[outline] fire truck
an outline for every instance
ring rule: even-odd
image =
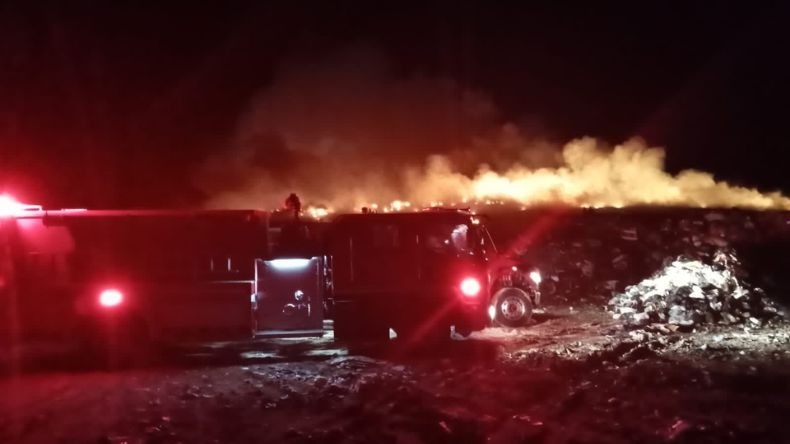
[[[395,214],[347,214],[305,232],[306,225],[279,224],[270,213],[251,210],[44,210],[39,206],[12,205],[0,199],[0,337],[13,341],[51,337],[77,340],[89,350],[110,351],[135,350],[146,344],[206,340],[243,340],[277,335],[322,336],[325,317],[333,317],[336,340],[385,339],[394,330],[398,336],[422,337],[433,331],[448,338],[451,327],[463,335],[492,323],[509,326],[522,325],[539,299],[539,275],[502,264],[485,226],[469,212],[451,210]]]

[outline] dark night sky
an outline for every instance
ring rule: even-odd
[[[253,97],[269,85],[279,62],[292,55],[317,56],[349,45],[366,44],[387,55],[397,73],[448,76],[469,87],[487,92],[508,119],[528,121],[550,139],[561,141],[588,134],[614,143],[637,134],[652,144],[667,146],[670,169],[701,168],[736,183],[790,191],[790,176],[785,169],[787,143],[786,118],[790,101],[787,28],[790,16],[780,3],[677,2],[648,7],[641,2],[618,4],[547,2],[553,6],[488,6],[486,2],[449,2],[432,6],[341,2],[274,3],[254,2],[189,2],[140,6],[141,2],[86,2],[28,2],[0,5],[0,187],[52,206],[155,206],[198,203],[202,196],[191,184],[192,169],[228,141]]]

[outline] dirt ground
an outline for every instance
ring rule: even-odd
[[[296,443],[545,442],[790,442],[786,420],[790,415],[790,324],[783,322],[753,330],[740,326],[685,333],[625,330],[600,308],[559,306],[547,309],[530,328],[510,331],[489,329],[438,347],[376,346],[343,347],[333,343],[330,332],[322,339],[272,340],[249,344],[212,344],[166,351],[158,362],[147,367],[113,372],[59,368],[34,352],[35,359],[25,358],[27,369],[17,369],[0,378],[0,443],[292,442]]]

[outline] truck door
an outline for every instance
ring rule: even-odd
[[[295,258],[264,260],[260,259],[256,261],[256,289],[253,299],[253,310],[256,327],[256,336],[319,335],[323,333],[324,306],[323,301],[324,286],[323,271],[323,261],[321,257],[311,258]]]
[[[419,287],[420,273],[416,232],[407,224],[388,221],[379,221],[349,227],[331,237],[329,248],[333,257],[333,281],[335,288],[335,293],[365,295],[384,293],[410,292]]]

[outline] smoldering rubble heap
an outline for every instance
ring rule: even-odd
[[[615,318],[620,320],[627,326],[640,327],[650,324],[661,323],[688,329],[701,325],[718,324],[747,324],[756,328],[769,320],[784,316],[759,288],[750,287],[743,279],[745,274],[734,252],[718,251],[707,261],[680,256],[650,277],[614,296],[608,303]]]
[[[515,257],[526,267],[538,267],[544,275],[541,289],[545,304],[596,305],[606,304],[615,294],[624,292],[628,286],[635,285],[667,266],[681,256],[709,264],[717,251],[733,249],[737,250],[745,268],[750,270],[749,282],[764,289],[773,297],[784,297],[776,284],[790,281],[785,274],[784,257],[790,246],[790,212],[768,211],[654,208],[630,208],[626,209],[593,209],[566,211],[551,221],[550,228],[538,236],[528,236],[529,242],[511,249]],[[504,245],[525,232],[532,233],[530,227],[539,226],[547,219],[546,210],[532,210],[492,220],[489,226],[498,220],[507,222],[493,227],[495,236]]]

